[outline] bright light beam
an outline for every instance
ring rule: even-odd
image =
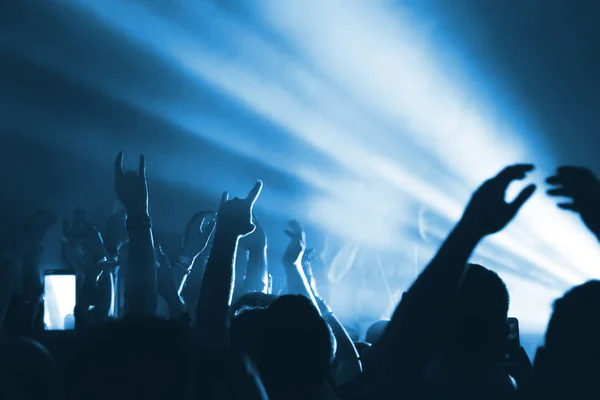
[[[361,99],[365,107],[394,122],[401,132],[410,126],[409,136],[442,160],[460,176],[456,185],[472,187],[499,170],[501,166],[526,158],[525,145],[507,148],[499,137],[509,133],[496,130],[496,124],[470,106],[468,94],[443,80],[443,73],[435,70],[435,59],[429,58],[428,49],[405,30],[399,31],[382,10],[375,8],[365,10],[354,1],[319,3],[307,1],[293,4],[294,13],[303,15],[311,21],[311,31],[320,33],[318,37],[299,26],[287,10],[280,8],[282,2],[270,2],[268,8],[280,28],[297,43],[324,72],[338,81],[339,86],[347,87],[355,99]],[[375,189],[382,185],[392,185],[395,190],[431,207],[449,219],[457,219],[464,202],[427,183],[427,178],[414,171],[408,171],[410,159],[403,160],[406,168],[400,167],[396,162],[380,156],[380,138],[387,134],[379,130],[372,130],[367,145],[363,129],[348,129],[347,114],[328,115],[327,104],[333,104],[330,109],[337,109],[341,103],[321,82],[308,73],[290,76],[309,76],[311,96],[322,101],[315,106],[296,93],[292,93],[275,78],[269,83],[264,82],[265,74],[241,64],[233,57],[213,52],[198,45],[194,37],[152,15],[142,8],[107,2],[85,2],[84,6],[91,8],[118,29],[171,60],[184,70],[218,88],[263,117],[286,129],[297,138],[307,142],[344,166],[359,183],[372,179],[378,180]],[[568,282],[576,283],[583,278],[579,272],[564,268],[533,249],[520,245],[519,237],[532,231],[526,224],[518,224],[513,239],[506,234],[497,236],[495,242],[503,248],[547,269]],[[590,251],[577,229],[564,218],[565,224],[582,245],[564,253],[572,255],[582,249],[579,259],[594,258],[598,252]],[[344,231],[336,227],[338,220],[321,221],[321,225],[344,236]],[[522,218],[540,224],[538,213],[534,218],[530,207],[524,210]],[[345,195],[345,189],[332,180],[320,186],[337,189]],[[540,234],[547,245],[554,244],[558,235]],[[590,275],[591,262],[581,263],[579,269]],[[308,181],[315,180],[310,168],[303,178]],[[187,126],[198,120],[186,115]],[[558,224],[548,222],[544,228],[556,228]],[[402,217],[395,215],[389,220],[396,221]],[[135,19],[145,28],[132,23]],[[344,215],[351,215],[353,209],[349,209]],[[456,132],[468,132],[461,136]]]
[[[408,14],[398,9],[391,8],[387,2],[333,1],[323,2],[312,0],[291,4],[285,1],[269,0],[268,7],[262,8],[266,20],[282,34],[290,38],[329,76],[369,107],[397,124],[399,132],[406,132],[425,147],[430,149],[463,179],[473,185],[492,175],[505,165],[533,158],[524,143],[516,138],[505,125],[489,120],[484,108],[473,101],[473,94],[457,85],[468,79],[455,79],[460,73],[450,60],[435,58],[431,44],[410,29],[415,25]],[[534,235],[560,252],[564,259],[572,260],[578,267],[578,271],[561,272],[564,266],[553,265],[548,261],[544,263],[553,273],[573,276],[568,280],[577,284],[584,278],[600,276],[596,264],[600,256],[600,250],[594,240],[569,218],[559,213],[539,195],[522,214],[514,227],[493,238],[496,242],[513,250],[520,247],[519,255],[539,263],[544,256],[532,254],[538,249],[526,249],[519,245],[520,238]],[[446,80],[449,69],[454,78],[452,82]],[[367,79],[355,79],[358,75]]]

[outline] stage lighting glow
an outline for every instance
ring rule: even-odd
[[[416,240],[399,230],[399,226],[418,227],[419,213],[410,211],[425,206],[449,224],[440,231],[442,237],[460,215],[472,189],[510,163],[529,161],[546,166],[552,163],[542,148],[523,139],[539,133],[526,130],[517,106],[505,101],[506,94],[494,89],[494,82],[459,52],[459,44],[447,42],[442,50],[439,39],[425,36],[419,26],[419,18],[441,18],[434,15],[419,15],[408,7],[400,8],[387,1],[313,0],[294,1],[264,0],[255,2],[250,20],[219,8],[210,2],[184,2],[186,18],[166,17],[142,2],[71,0],[67,2],[101,19],[107,26],[168,61],[173,68],[207,86],[283,132],[280,139],[306,143],[312,151],[297,155],[280,154],[258,136],[248,135],[236,122],[175,101],[158,101],[127,90],[99,76],[72,71],[88,84],[151,112],[228,149],[285,172],[324,194],[307,198],[301,212],[314,225],[353,244],[336,261],[336,273],[330,275],[338,294],[332,305],[339,314],[351,316],[352,308],[346,304],[353,295],[354,280],[343,278],[355,264],[360,264],[359,248],[393,253],[401,243]],[[524,327],[539,330],[549,315],[549,301],[568,286],[598,275],[596,260],[600,259],[600,250],[592,237],[571,217],[557,211],[551,201],[539,193],[523,209],[514,225],[483,243],[475,257],[483,257],[500,270],[513,292],[512,312],[522,320]],[[316,153],[337,166],[342,173],[332,173],[313,163]],[[552,171],[542,168],[535,176],[538,181]],[[555,280],[535,280],[536,274],[552,276]],[[192,15],[197,18],[198,27],[190,26]],[[532,271],[516,272],[520,264]],[[234,132],[233,136],[220,134],[224,129]]]

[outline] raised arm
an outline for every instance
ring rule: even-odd
[[[352,340],[342,324],[328,305],[319,295],[317,288],[318,283],[314,277],[312,269],[312,264],[310,256],[304,256],[302,263],[307,276],[315,298],[319,307],[321,314],[330,327],[335,338],[336,342],[336,350],[333,362],[333,376],[335,385],[339,387],[353,379],[362,372],[362,366],[360,361],[358,352]]]
[[[183,285],[187,275],[191,272],[197,258],[206,251],[214,229],[216,214],[211,211],[199,211],[191,217],[187,224],[181,247],[180,253],[174,263],[178,270],[175,276],[176,281],[179,281],[179,288]]]
[[[252,209],[262,189],[262,182],[258,181],[246,199],[235,198],[230,201],[227,191],[223,194],[217,217],[213,244],[203,276],[196,314],[196,322],[200,336],[201,345],[214,348],[224,348],[228,346],[228,314],[233,292],[235,257],[238,241],[242,237],[253,232],[255,228],[252,219]]]
[[[287,288],[289,294],[294,294],[306,296],[319,310],[319,307],[310,284],[302,266],[302,259],[306,250],[306,235],[304,229],[296,220],[290,222],[290,230],[284,231],[291,239],[290,243],[285,251],[283,259],[283,263],[287,279]]]
[[[446,239],[434,257],[410,288],[395,312],[381,340],[373,349],[379,362],[379,372],[384,372],[394,365],[410,365],[413,370],[420,371],[426,361],[432,345],[445,333],[444,323],[452,319],[449,305],[466,271],[468,260],[478,243],[486,236],[502,230],[514,217],[523,204],[531,197],[535,190],[535,185],[529,185],[510,203],[505,202],[505,193],[510,183],[516,180],[523,179],[534,166],[527,164],[520,164],[507,167],[495,177],[488,180],[475,191],[459,222]],[[391,379],[386,380],[391,384]]]
[[[196,306],[198,299],[202,278],[211,246],[210,242],[213,238],[216,214],[211,211],[199,211],[191,217],[187,224],[179,256],[175,260],[172,265],[174,279],[178,284],[178,293],[190,318],[194,319],[196,312]]]
[[[123,153],[119,152],[115,164],[115,187],[117,195],[126,210],[127,216],[126,224],[129,237],[129,258],[124,275],[125,315],[139,315],[150,316],[155,315],[157,306],[157,283],[154,248],[153,237],[148,209],[148,192],[146,176],[146,164],[143,154],[140,158],[137,172],[123,172]]]

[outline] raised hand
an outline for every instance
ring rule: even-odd
[[[252,189],[244,200],[236,197],[230,201],[228,191],[223,194],[217,216],[217,231],[225,232],[241,237],[245,236],[253,232],[255,228],[252,217],[253,207],[261,192],[263,183],[259,180]]]
[[[505,194],[509,184],[516,180],[520,180],[525,178],[527,173],[533,170],[534,166],[530,164],[517,164],[505,168],[499,174],[483,183],[473,195],[461,219],[461,223],[467,226],[469,230],[478,235],[483,236],[495,233],[501,230],[511,221],[522,206],[532,195],[537,187],[533,184],[529,185],[519,193],[515,200],[509,203],[505,202]]]
[[[192,260],[205,250],[213,232],[215,227],[216,216],[214,212],[208,211],[199,211],[189,221],[186,227],[185,235],[182,244],[181,257]]]
[[[123,172],[123,152],[119,152],[115,162],[115,187],[117,196],[127,211],[128,216],[133,216],[137,217],[147,215],[148,213],[148,191],[146,177],[146,164],[144,156],[140,155],[138,168],[138,172]]]
[[[600,238],[600,182],[594,174],[589,170],[585,168],[569,166],[562,166],[557,169],[556,175],[547,178],[546,182],[555,187],[547,191],[550,196],[567,198],[569,201],[559,203],[558,205],[561,209],[573,211],[579,213],[586,226],[595,234]]]
[[[292,239],[285,252],[284,257],[284,263],[296,263],[303,256],[306,249],[306,236],[304,228],[296,221],[292,219],[289,223],[291,229],[285,231],[286,234]]]
[[[85,272],[90,268],[94,267],[99,262],[104,260],[108,255],[103,239],[98,229],[86,220],[85,212],[79,208],[74,211],[72,224],[67,218],[63,222],[63,257],[68,264],[73,268],[81,272]]]

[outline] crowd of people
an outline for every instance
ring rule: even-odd
[[[88,221],[84,211],[79,209],[63,227],[62,256],[66,269],[76,275],[77,291],[73,331],[48,331],[44,324],[44,288],[38,265],[45,233],[57,222],[52,211],[38,211],[11,232],[11,241],[3,246],[0,274],[0,399],[220,399],[325,400],[332,399],[582,399],[600,396],[595,379],[600,368],[600,281],[591,281],[573,288],[556,301],[544,340],[532,363],[518,341],[509,341],[509,292],[496,272],[468,261],[480,241],[502,230],[536,191],[536,185],[526,186],[511,203],[505,200],[506,189],[513,181],[525,179],[534,166],[528,164],[510,165],[475,190],[460,219],[436,253],[402,297],[390,320],[375,321],[362,342],[351,336],[327,303],[327,294],[319,291],[323,267],[318,268],[300,222],[292,221],[286,233],[290,240],[282,261],[286,278],[283,291],[274,294],[266,260],[267,238],[263,228],[252,212],[264,184],[259,180],[245,198],[231,198],[224,192],[217,212],[200,211],[189,220],[179,253],[171,259],[155,241],[149,213],[145,158],[140,156],[138,171],[123,172],[123,153],[118,154],[115,165],[115,190],[124,210],[114,215],[102,233]],[[557,205],[562,209],[578,213],[586,227],[600,239],[600,182],[588,169],[563,166],[547,179],[549,196],[567,199]],[[244,248],[249,261],[242,281],[234,279],[237,249]]]

